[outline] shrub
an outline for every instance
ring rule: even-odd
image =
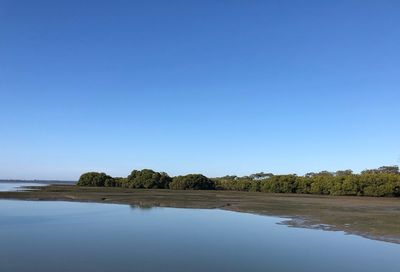
[[[158,189],[162,189],[169,188],[169,183],[170,183],[172,179],[165,173],[161,172],[161,173],[148,169],[144,169],[140,171],[137,170],[133,170],[129,176],[127,178],[127,187],[132,188]]]
[[[174,177],[172,181],[169,185],[170,190],[171,189],[180,190],[211,190],[215,189],[215,182],[201,174],[188,174],[190,175],[180,176]]]
[[[81,175],[77,184],[79,186],[103,187],[105,186],[107,187],[111,187],[115,186],[115,184],[114,179],[110,176],[109,176],[104,173],[92,172],[88,172]]]

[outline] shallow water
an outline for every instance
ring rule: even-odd
[[[278,224],[282,219],[278,218],[217,210],[179,209],[169,208],[153,208],[149,209],[135,208],[125,205],[63,202],[47,202],[0,200],[0,271],[169,271],[173,272],[184,271],[264,271],[387,271],[400,271],[398,259],[400,255],[400,245],[371,240],[338,232],[292,228]]]
[[[17,191],[29,190],[29,189],[23,187],[28,186],[45,186],[46,184],[37,183],[31,182],[11,182],[1,181],[0,184],[0,192]]]

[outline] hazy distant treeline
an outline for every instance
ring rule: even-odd
[[[227,176],[215,178],[208,178],[200,174],[192,174],[181,176],[171,177],[167,174],[163,172],[156,172],[149,169],[140,170],[135,170],[126,178],[118,177],[114,178],[104,173],[90,172],[83,174],[76,185],[83,186],[113,187],[156,189],[197,190],[226,190],[259,192],[280,193],[290,193],[311,194],[334,195],[373,196],[389,196],[400,197],[400,174],[398,166],[384,166],[377,169],[365,170],[359,174],[355,174],[350,170],[331,172],[324,171],[316,173],[308,173],[302,177],[294,174],[282,175],[276,175],[269,173],[259,173],[248,176],[239,177],[237,176]]]

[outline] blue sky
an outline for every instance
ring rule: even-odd
[[[0,1],[0,178],[76,179],[85,171],[103,171],[116,176],[126,176],[133,169],[150,168],[174,175],[197,172],[212,176],[231,174],[243,175],[260,171],[303,174],[310,171],[348,169],[356,170],[400,163],[400,1],[32,1]]]

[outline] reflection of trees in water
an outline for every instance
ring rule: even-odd
[[[149,210],[150,210],[156,207],[158,207],[161,205],[158,203],[140,203],[135,205],[131,204],[130,207],[132,209]]]

